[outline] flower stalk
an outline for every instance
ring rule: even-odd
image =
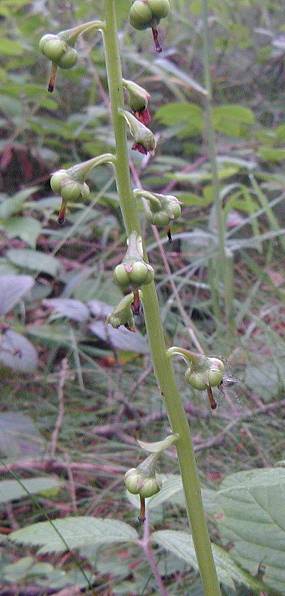
[[[141,289],[142,300],[146,326],[155,374],[167,411],[172,431],[179,435],[176,446],[184,490],[187,512],[192,531],[205,596],[221,596],[202,504],[201,493],[190,430],[179,393],[176,386],[173,369],[167,353],[161,320],[158,299],[154,283],[152,280]],[[107,73],[113,125],[116,145],[116,160],[115,164],[117,188],[126,231],[128,236],[135,232],[141,236],[136,200],[131,185],[126,134],[126,123],[121,113],[124,107],[122,71],[121,67],[117,33],[115,0],[105,0],[105,27],[103,31]],[[143,260],[147,261],[145,251]]]

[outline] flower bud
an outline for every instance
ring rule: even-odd
[[[144,461],[135,468],[130,469],[125,475],[125,484],[127,489],[133,494],[139,494],[141,498],[147,498],[156,494],[161,489],[161,482],[156,476],[155,467],[159,454],[153,453],[144,460]]]
[[[65,182],[69,180],[69,177],[66,170],[62,169],[57,171],[52,175],[50,182],[50,185],[52,189],[55,193],[60,194],[61,192],[61,188],[64,183]]]
[[[125,88],[128,92],[129,98],[129,105],[132,111],[134,112],[142,110],[148,106],[148,102],[151,95],[142,87],[136,83],[130,80],[123,79],[123,84]]]
[[[142,477],[140,473],[138,472],[136,468],[132,468],[126,472],[125,477],[125,485],[128,490],[131,494],[139,494],[140,489],[142,482]]]
[[[187,370],[185,374],[185,378],[190,385],[199,390],[204,390],[208,387],[214,387],[219,385],[222,381],[224,373],[224,365],[222,361],[216,358],[208,358],[202,355],[197,361],[192,363],[192,364]]]
[[[206,373],[193,371],[192,367],[190,367],[186,370],[185,374],[185,378],[188,383],[194,388],[201,391],[206,390],[208,385],[209,385],[208,380],[208,374]]]
[[[154,18],[158,21],[162,18],[166,17],[168,14],[170,10],[170,5],[169,0],[148,0],[148,6],[150,9]]]
[[[74,48],[70,47],[69,46],[67,50],[62,56],[57,63],[58,66],[64,69],[69,69],[73,67],[77,62],[78,58],[78,53]]]
[[[123,297],[117,306],[113,310],[111,314],[107,317],[107,323],[111,324],[115,329],[122,325],[126,327],[127,329],[134,330],[135,325],[133,316],[132,307],[131,309],[134,299],[134,294],[132,293]]]
[[[87,184],[78,182],[71,178],[62,184],[61,191],[61,195],[64,200],[68,202],[73,202],[78,200],[82,198],[83,200],[87,199],[90,193],[90,190]]]
[[[132,149],[137,150],[142,153],[146,154],[155,150],[156,146],[156,141],[154,136],[152,132],[130,112],[123,110],[122,113],[128,125],[130,133],[133,137],[135,141],[134,146],[133,144]]]
[[[208,372],[209,378],[209,384],[211,387],[215,387],[220,385],[223,379],[224,371],[224,366],[223,362],[219,359],[215,358],[209,358],[210,365],[209,374]]]
[[[181,209],[180,204],[176,197],[171,195],[164,195],[156,193],[151,193],[141,190],[143,191],[139,191],[139,195],[143,197],[144,201],[145,213],[147,218],[150,223],[160,226],[165,226],[170,224],[173,220],[178,218],[181,214]]]
[[[149,284],[154,278],[154,272],[152,267],[148,263],[144,261],[141,237],[136,232],[132,232],[128,240],[128,248],[125,256],[121,264],[117,265],[114,272],[114,279],[123,290],[130,285],[134,288]]]
[[[86,200],[90,194],[90,190],[87,184],[83,181],[79,171],[76,176],[72,167],[68,170],[60,169],[52,175],[50,182],[51,187],[54,192],[61,195],[62,199],[58,220],[61,225],[64,221],[67,203],[76,201],[80,199]]]
[[[154,278],[154,272],[152,267],[147,263],[142,260],[138,261],[134,261],[133,263],[128,263],[124,262],[118,265],[115,269],[114,274],[114,278],[118,285],[123,289],[129,286],[136,288],[146,285],[152,282]]]
[[[132,81],[128,80],[124,80],[123,83],[128,92],[129,98],[129,105],[133,113],[138,120],[147,126],[151,121],[151,116],[148,108],[148,104],[150,95],[145,89],[136,83]]]
[[[45,34],[41,39],[39,43],[39,47],[42,53],[53,62],[57,63],[62,57],[67,50],[67,43],[57,35],[49,34]]]
[[[144,498],[147,498],[152,496],[159,492],[161,488],[161,482],[155,477],[148,477],[150,478],[145,478],[142,486],[139,492],[140,496]]]
[[[147,0],[135,0],[130,9],[129,17],[130,23],[135,29],[139,30],[143,30],[151,26],[153,18],[153,15]]]

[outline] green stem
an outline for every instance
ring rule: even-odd
[[[126,136],[126,125],[121,113],[124,108],[124,103],[122,73],[117,32],[115,4],[114,0],[105,0],[105,28],[103,32],[106,65],[110,98],[113,128],[114,129],[116,146],[116,182],[125,226],[128,236],[133,230],[140,234],[140,227],[137,212],[136,203],[134,199],[130,178],[128,150]]]
[[[215,270],[218,280],[218,287],[220,281],[224,284],[227,265],[225,245],[225,231],[224,216],[220,193],[220,189],[216,149],[214,125],[213,120],[213,97],[210,64],[209,29],[208,18],[209,20],[208,4],[208,0],[202,0],[203,40],[203,61],[205,85],[207,92],[205,99],[206,117],[206,132],[208,147],[208,151],[211,168],[214,206],[218,237],[217,241],[218,249],[218,257],[215,264]],[[212,295],[214,306],[215,315],[221,320],[221,312],[217,295],[217,288],[214,286]],[[215,278],[210,276],[210,281]]]
[[[220,596],[219,584],[213,559],[209,537],[202,504],[201,492],[189,426],[176,385],[173,370],[167,354],[162,325],[160,319],[160,310],[155,285],[152,283],[143,287],[142,298],[144,309],[145,320],[155,373],[165,403],[173,433],[177,433],[179,438],[176,444],[179,463],[185,495],[187,512],[192,531],[205,596]],[[115,0],[105,0],[105,22],[104,39],[108,82],[111,101],[112,118],[116,143],[116,173],[117,187],[124,220],[128,236],[133,231],[141,234],[135,199],[131,186],[128,153],[126,138],[126,125],[119,112],[123,107],[123,95],[122,76],[117,35]]]

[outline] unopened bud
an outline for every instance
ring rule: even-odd
[[[134,330],[134,326],[135,328],[133,315],[132,306],[134,299],[133,292],[123,297],[117,306],[113,310],[111,314],[107,317],[107,323],[111,324],[115,329],[123,325],[128,329]]]
[[[149,129],[131,113],[123,109],[122,113],[128,125],[130,133],[135,141],[135,142],[132,148],[135,149],[144,154],[155,151],[156,145],[156,141],[154,136],[150,129]]]

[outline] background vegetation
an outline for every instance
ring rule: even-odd
[[[2,553],[0,567],[1,594],[56,594],[69,585],[67,594],[87,584],[78,563],[93,576],[97,594],[152,594],[157,590],[147,556],[137,545],[88,546],[77,554],[35,555],[35,549],[8,544],[6,538],[13,530],[44,519],[43,511],[51,518],[74,514],[116,519],[136,526],[137,505],[124,494],[123,473],[143,459],[135,439],[155,440],[170,432],[152,372],[142,318],[137,317],[137,332],[106,332],[104,319],[121,294],[112,282],[112,272],[125,250],[118,201],[110,171],[100,167],[92,175],[92,199],[71,209],[63,228],[56,223],[59,199],[50,193],[49,173],[113,148],[101,38],[90,34],[79,40],[80,62],[72,71],[60,71],[54,95],[46,93],[47,63],[38,50],[38,41],[45,32],[56,32],[102,14],[102,1],[2,0],[0,8],[0,262],[1,368],[0,427],[1,472],[9,484],[0,484]],[[117,0],[124,75],[145,86],[151,94],[152,128],[158,137],[158,150],[151,160],[130,151],[130,163],[135,186],[141,180],[145,188],[176,194],[183,204],[183,218],[172,227],[173,243],[168,245],[166,233],[145,227],[149,255],[156,273],[165,331],[169,342],[191,348],[198,341],[206,352],[226,359],[229,377],[238,378],[238,383],[226,382],[215,412],[210,412],[207,402],[185,384],[183,367],[177,363],[177,380],[189,414],[213,539],[232,553],[234,559],[275,594],[284,594],[284,477],[272,469],[264,485],[280,483],[279,501],[270,501],[276,514],[264,519],[266,507],[252,492],[251,514],[257,526],[249,529],[247,495],[239,490],[244,477],[231,476],[241,470],[271,467],[284,459],[284,381],[285,281],[284,277],[285,41],[284,6],[277,0],[211,0],[210,36],[213,113],[221,196],[225,221],[226,256],[235,273],[225,288],[217,284],[212,264],[217,228],[213,203],[214,190],[207,146],[200,1],[172,0],[172,16],[161,25],[164,53],[155,56],[149,32],[133,32],[126,20],[130,2]],[[174,450],[169,449],[160,466],[167,483],[162,498],[152,505],[151,528],[184,530],[185,518]],[[170,594],[202,594],[194,563],[173,549],[164,550],[158,538],[153,548],[163,582]],[[222,586],[225,594],[254,594],[259,588],[241,586],[232,573]],[[34,481],[26,487],[37,497],[27,497],[18,479]],[[223,490],[234,486],[230,509]],[[6,275],[26,275],[12,281]]]

